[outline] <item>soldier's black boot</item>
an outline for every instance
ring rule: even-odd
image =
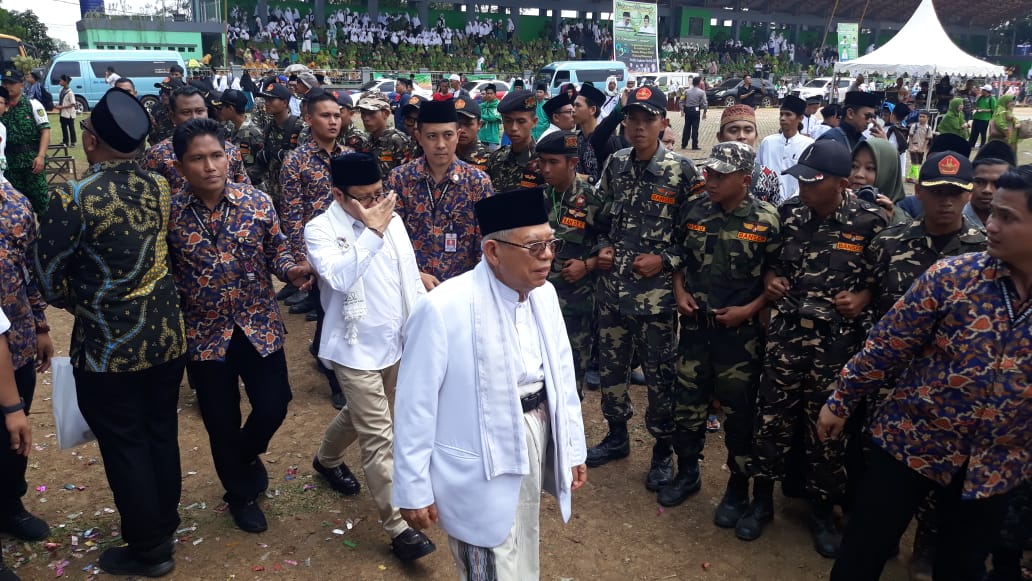
[[[773,502],[773,481],[765,478],[755,478],[753,485],[753,500],[735,526],[735,534],[737,538],[747,541],[758,539],[762,534],[764,526],[772,520],[774,515]]]
[[[735,528],[739,520],[745,513],[749,506],[748,496],[749,486],[749,478],[743,475],[732,473],[729,478],[725,493],[715,512],[714,519],[714,525],[723,528]]]
[[[813,501],[811,505],[810,524],[815,550],[822,556],[828,558],[836,558],[841,545],[842,537],[834,521],[833,510],[833,503],[826,501]]]
[[[596,467],[601,466],[611,461],[627,457],[630,452],[630,446],[626,422],[609,421],[609,432],[599,444],[587,450],[586,464],[590,467]]]
[[[673,448],[670,440],[666,438],[659,438],[656,442],[653,448],[652,457],[650,468],[646,478],[645,488],[655,493],[672,482],[674,478],[673,455]]]
[[[701,477],[699,467],[699,455],[695,453],[683,453],[678,449],[678,462],[677,474],[672,483],[660,490],[657,495],[657,502],[663,506],[670,507],[681,505],[688,497],[700,490],[701,486]]]

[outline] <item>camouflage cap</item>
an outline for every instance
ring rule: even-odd
[[[752,173],[755,163],[755,153],[751,146],[742,142],[730,141],[714,145],[708,158],[697,163],[698,166],[711,169],[722,174],[727,174],[739,171]]]
[[[376,91],[369,91],[371,92],[364,93],[359,100],[357,105],[359,109],[371,111],[388,110],[391,108],[389,100],[382,92]]]

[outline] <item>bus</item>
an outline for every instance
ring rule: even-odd
[[[18,56],[27,56],[25,47],[21,40],[17,37],[5,34],[0,34],[0,72],[15,68],[14,58]]]

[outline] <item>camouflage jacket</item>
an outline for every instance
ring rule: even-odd
[[[491,153],[487,161],[487,172],[491,180],[494,191],[499,193],[521,188],[530,188],[544,185],[544,181],[537,169],[534,143],[527,151],[517,154],[513,153],[511,145],[502,147]]]
[[[254,106],[251,113],[251,121],[264,133],[271,120],[271,115],[266,110],[264,104],[264,98],[256,98],[254,102]]]
[[[151,146],[155,145],[167,138],[171,137],[174,130],[174,126],[172,122],[170,109],[164,104],[158,101],[150,110],[151,120],[151,128],[147,138],[148,142]]]
[[[279,200],[281,196],[280,181],[279,176],[282,165],[289,151],[298,148],[300,134],[305,126],[299,117],[290,115],[282,126],[271,119],[265,130],[262,151],[256,155],[257,163],[265,168],[265,180],[266,192],[275,200]]]
[[[459,153],[458,156],[459,159],[476,167],[482,171],[487,172],[487,162],[492,152],[488,149],[486,145],[478,140],[465,155]]]
[[[620,313],[628,315],[652,315],[668,313],[675,307],[671,274],[682,266],[684,231],[675,227],[681,206],[703,190],[704,182],[691,160],[660,146],[652,158],[642,164],[633,159],[633,147],[613,153],[604,168],[596,191],[603,205],[596,221],[599,233],[598,248],[613,246],[615,253],[613,268],[600,275],[599,300],[618,308]],[[663,271],[655,276],[645,279],[634,272],[633,263],[639,254],[657,254],[663,259]]]
[[[368,133],[358,129],[352,124],[340,131],[336,139],[337,143],[343,146],[349,147],[358,152],[368,153],[370,149],[370,138]],[[305,124],[298,137],[298,144],[301,145],[308,143],[311,139],[311,130],[309,125]]]
[[[763,277],[779,253],[781,244],[780,220],[775,206],[749,195],[729,214],[705,195],[685,204],[677,227],[683,231],[685,252],[683,269],[685,286],[697,303],[702,313],[711,314],[715,310],[730,306],[743,306],[757,298],[764,290]]]
[[[370,136],[368,152],[380,161],[381,171],[381,176],[387,176],[393,168],[403,165],[415,159],[415,142],[404,133],[392,128],[388,128],[378,136]]]
[[[571,259],[585,260],[594,254],[593,248],[597,237],[594,224],[601,207],[601,202],[591,185],[577,178],[572,187],[565,192],[558,192],[551,186],[545,188],[546,204],[549,209],[549,222],[555,233],[555,237],[564,240],[564,247],[553,261],[549,281],[554,285],[562,303],[563,313],[590,314],[593,310],[595,289],[597,280],[595,273],[590,272],[582,279],[572,284],[563,279],[561,272],[566,262]]]
[[[247,173],[253,186],[264,191],[264,180],[265,168],[259,165],[256,160],[256,155],[264,146],[264,137],[261,131],[251,120],[249,116],[245,116],[243,123],[228,138],[239,150]]]
[[[859,292],[865,289],[872,289],[875,283],[873,264],[865,258],[864,251],[871,241],[886,225],[886,219],[878,206],[859,199],[849,192],[844,192],[842,202],[834,213],[825,219],[820,219],[796,196],[784,202],[779,208],[782,227],[782,245],[780,254],[773,264],[775,274],[788,279],[790,289],[787,295],[773,305],[778,312],[794,314],[801,317],[836,323],[844,322],[834,307],[833,297],[841,291]],[[860,324],[867,322],[869,318],[861,314]]]
[[[873,266],[876,284],[873,290],[872,309],[876,318],[883,316],[906,292],[915,279],[941,258],[986,250],[988,237],[982,228],[965,219],[962,229],[940,241],[945,243],[941,250],[936,248],[935,241],[926,233],[922,220],[888,227],[875,237],[865,251],[865,257]]]

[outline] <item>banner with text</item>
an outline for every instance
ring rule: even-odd
[[[631,74],[655,73],[659,71],[659,65],[657,35],[658,17],[657,5],[654,3],[625,0],[614,0],[614,60],[624,62]]]
[[[843,62],[858,58],[859,42],[859,32],[858,23],[838,23],[837,28],[838,45],[839,61]]]

